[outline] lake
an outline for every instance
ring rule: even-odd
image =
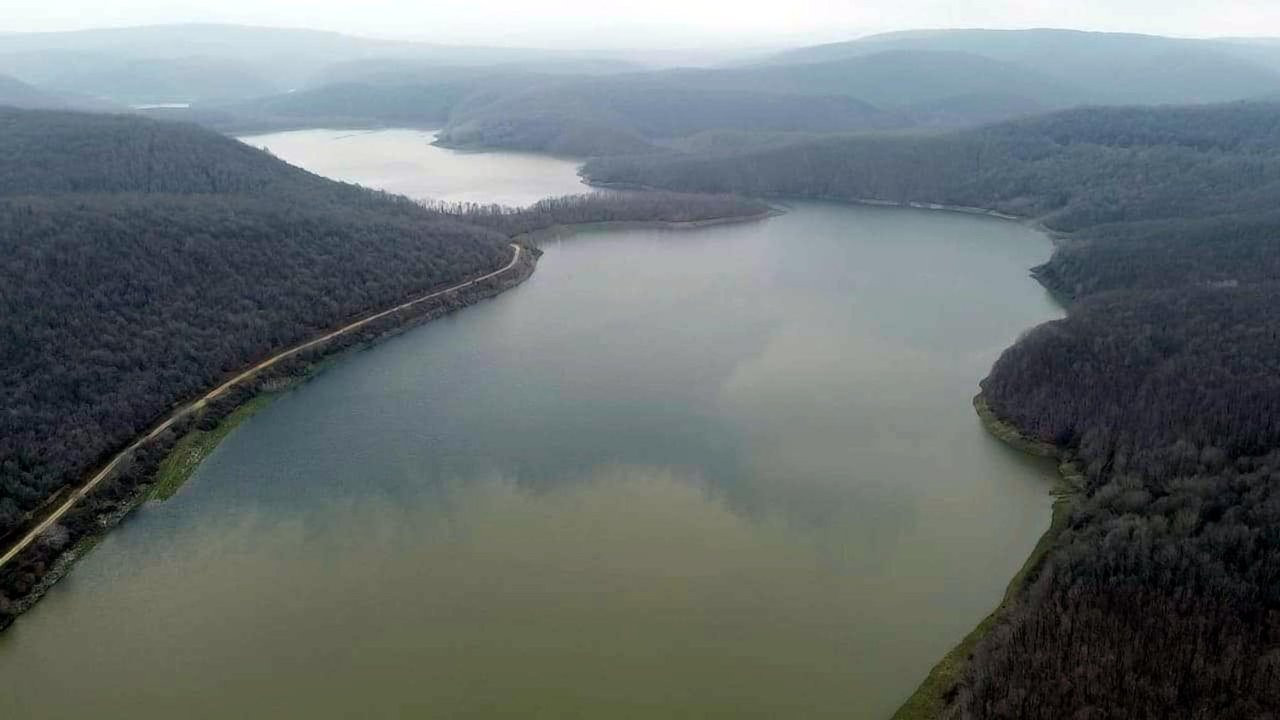
[[[1048,239],[1019,224],[952,213],[800,202],[770,221],[681,231],[637,229],[586,232],[547,242],[536,274],[515,290],[345,358],[302,387],[283,395],[227,438],[175,498],[134,513],[0,640],[0,718],[151,717],[887,718],[943,654],[993,608],[1049,521],[1053,465],[1018,454],[986,435],[969,405],[978,381],[1020,332],[1061,313],[1026,271],[1051,253]],[[420,197],[477,199],[491,181],[496,201],[511,203],[580,189],[569,161],[523,155],[458,153],[429,146],[423,133],[306,131],[250,139],[311,170]]]
[[[265,148],[281,159],[335,180],[354,182],[421,200],[449,202],[494,203],[519,207],[529,205],[545,197],[575,194],[590,191],[577,177],[577,161],[519,152],[483,153],[447,149],[431,145],[436,133],[422,130],[330,130],[318,129],[242,137],[242,141],[255,147]]]

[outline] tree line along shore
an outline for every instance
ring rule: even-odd
[[[558,225],[646,221],[692,223],[725,217],[760,217],[770,209],[761,203],[720,195],[601,193],[547,200],[522,210],[482,206],[427,207],[400,197],[320,178],[229,138],[194,126],[130,117],[42,111],[0,110],[0,151],[20,161],[0,166],[0,277],[2,387],[8,411],[0,417],[0,541],[8,547],[120,451],[178,406],[258,361],[375,311],[488,273],[510,261],[512,239]],[[534,252],[516,271],[359,330],[295,357],[219,397],[197,417],[187,417],[143,448],[45,535],[0,569],[0,625],[28,606],[57,574],[59,559],[110,524],[141,498],[169,448],[191,428],[207,431],[259,390],[305,375],[320,357],[500,291],[531,273]]]
[[[1034,221],[1055,236],[1056,251],[1033,275],[1067,306],[1068,316],[1033,329],[1002,354],[980,386],[990,412],[1031,441],[1050,444],[1075,457],[1083,481],[1047,551],[969,652],[926,715],[957,718],[1170,717],[1270,717],[1280,700],[1280,508],[1280,314],[1280,105],[1266,101],[1204,106],[1083,108],[942,134],[828,138],[732,153],[600,158],[585,164],[589,180],[698,192],[733,192],[762,197],[810,197],[978,207]]]

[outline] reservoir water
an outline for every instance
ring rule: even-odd
[[[1019,224],[957,214],[806,203],[765,222],[681,231],[638,229],[584,232],[548,242],[534,277],[510,292],[346,358],[301,387],[283,395],[227,438],[175,498],[134,514],[0,639],[0,717],[172,718],[293,717],[320,718],[886,718],[948,649],[990,611],[1048,523],[1052,467],[1012,451],[985,435],[969,404],[979,379],[1020,332],[1060,313],[1026,270],[1049,256],[1049,240]],[[503,153],[465,154],[429,147],[422,133],[308,131],[251,139],[304,168],[421,197],[481,199],[477,176],[492,181],[497,201],[513,203],[576,189],[572,162]]]
[[[281,159],[335,180],[357,183],[420,200],[452,202],[493,203],[512,206],[525,206],[545,197],[589,192],[577,176],[577,163],[566,159],[517,152],[483,153],[452,150],[431,145],[435,132],[403,129],[370,131],[316,129],[243,137],[242,141],[255,147],[264,147]]]

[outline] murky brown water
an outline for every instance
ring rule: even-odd
[[[681,232],[638,230],[589,233],[549,244],[535,277],[514,291],[350,357],[274,403],[231,435],[174,500],[139,511],[0,640],[0,718],[438,717],[529,718],[887,717],[941,655],[990,610],[1048,522],[1050,468],[1008,450],[984,434],[968,403],[978,380],[1019,332],[1059,313],[1025,270],[1048,256],[1048,240],[1016,224],[944,213],[804,203],[768,222]],[[413,134],[379,133],[340,140],[313,132],[288,134],[284,157],[322,171],[372,145],[406,142],[403,157],[421,157],[422,195],[439,193],[459,163],[482,162],[532,196],[559,192],[574,168],[491,155],[421,156]]]

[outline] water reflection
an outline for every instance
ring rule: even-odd
[[[512,292],[354,355],[277,401],[227,439],[172,502],[146,508],[107,540],[0,642],[0,717],[64,717],[92,706],[97,717],[127,718],[263,716],[352,717],[885,717],[945,650],[990,609],[1048,521],[1047,468],[986,438],[968,404],[978,378],[1019,331],[1057,313],[1025,271],[1048,254],[1047,240],[1016,225],[944,214],[805,204],[770,222],[678,233],[647,230],[593,233],[550,244],[533,279]]]
[[[545,197],[582,193],[590,190],[577,177],[577,161],[527,153],[469,153],[433,146],[435,132],[415,130],[303,130],[242,137],[242,141],[255,147],[266,148],[281,159],[333,179],[357,183],[420,200],[454,202],[495,203],[514,206],[529,205]]]

